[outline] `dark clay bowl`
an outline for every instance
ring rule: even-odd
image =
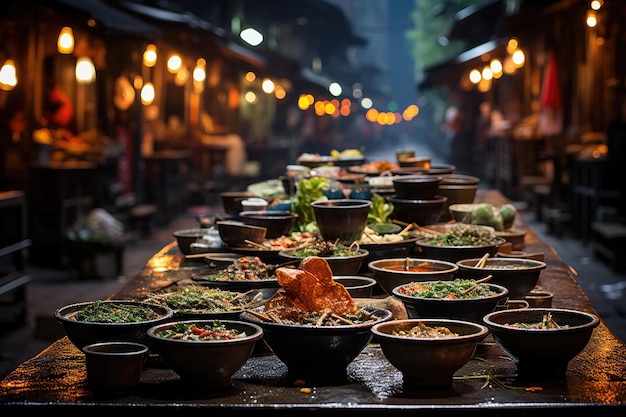
[[[393,296],[401,300],[405,307],[409,318],[444,318],[469,321],[482,324],[482,320],[485,315],[495,310],[498,303],[505,300],[509,292],[505,287],[496,284],[486,283],[496,294],[487,297],[473,298],[444,299],[442,298],[428,298],[403,294],[400,292],[400,288],[410,284],[399,285],[392,290]],[[424,284],[433,283],[424,281]]]
[[[377,324],[372,329],[374,339],[378,341],[383,352],[388,361],[402,373],[404,388],[444,388],[453,385],[453,374],[468,362],[472,357],[478,343],[488,335],[488,329],[482,324],[458,320],[444,319],[408,319],[406,320],[393,320]],[[445,327],[457,336],[436,338],[412,337],[397,334],[397,332],[404,332],[410,334],[411,329],[415,327],[420,323],[429,327]]]
[[[368,269],[372,272],[377,283],[384,291],[391,295],[394,288],[411,282],[444,280],[451,280],[459,269],[457,265],[453,263],[439,260],[406,257],[402,258],[379,259],[368,263]]]
[[[257,316],[247,312],[241,314],[241,319],[258,325],[263,328],[265,341],[272,351],[288,367],[288,379],[292,381],[303,380],[309,385],[337,385],[347,383],[347,367],[366,346],[371,340],[373,336],[371,329],[377,323],[392,319],[391,311],[369,307],[363,307],[375,316],[376,320],[360,324],[329,326],[295,325],[264,321]]]
[[[341,242],[350,244],[360,239],[367,224],[367,219],[372,202],[368,200],[350,199],[333,199],[335,200],[319,201],[311,203],[316,219],[320,234],[324,240],[333,242],[338,239]]]
[[[525,309],[503,310],[490,313],[485,316],[483,321],[485,325],[489,329],[496,341],[515,362],[520,378],[546,378],[550,379],[564,377],[569,361],[582,352],[590,339],[594,328],[599,325],[599,318],[593,314],[574,310],[547,308],[527,308]],[[546,329],[518,328],[509,325],[520,323],[533,324],[541,322],[549,312],[553,321],[558,324],[559,328]]]
[[[416,242],[417,249],[416,250],[420,257],[431,259],[439,259],[455,263],[463,259],[476,258],[480,258],[488,252],[491,257],[497,253],[500,246],[505,242],[504,238],[498,237],[494,235],[489,242],[478,245],[453,245],[435,244],[431,243],[429,238],[418,239]],[[488,228],[484,226],[475,225],[465,226],[454,223],[452,224],[435,224],[424,226],[428,229],[445,234],[458,227],[483,228]]]
[[[437,195],[429,199],[404,199],[396,197],[390,197],[389,202],[394,205],[394,210],[391,215],[392,219],[401,221],[407,223],[415,223],[420,226],[432,224],[438,222],[442,209],[447,200],[444,196]]]
[[[475,267],[481,258],[464,259],[455,263],[459,266],[459,276],[468,279],[480,279],[492,274],[492,277],[489,282],[506,287],[509,291],[509,297],[516,299],[522,299],[535,287],[539,279],[541,272],[548,266],[545,262],[528,259],[495,257],[487,260],[483,268]]]
[[[437,193],[438,186],[441,181],[441,177],[432,175],[408,175],[406,176],[396,176],[392,178],[393,185],[395,190],[396,198],[403,199],[433,199]]]
[[[191,387],[201,387],[207,389],[225,389],[233,386],[232,376],[243,366],[250,356],[256,343],[263,337],[263,330],[255,324],[234,320],[220,320],[219,323],[223,324],[228,329],[234,329],[246,335],[235,339],[211,340],[195,340],[173,339],[160,336],[160,333],[174,326],[177,322],[170,322],[158,325],[149,329],[147,333],[153,343],[153,351],[159,354],[165,363],[180,376],[183,383]],[[207,325],[210,329],[216,321],[212,320],[188,320],[181,323],[192,323],[200,327]]]
[[[243,211],[239,213],[239,216],[245,224],[261,227],[265,227],[267,229],[266,238],[275,238],[287,235],[289,235],[291,230],[295,223],[298,217],[298,214],[288,211],[263,210],[265,211]]]
[[[77,348],[82,349],[84,346],[100,342],[120,341],[140,343],[150,346],[150,341],[146,334],[147,330],[156,324],[163,323],[173,318],[174,311],[168,307],[136,301],[122,300],[99,300],[71,304],[57,309],[54,314],[55,318],[62,326],[68,338]],[[156,313],[158,317],[151,320],[123,323],[77,321],[74,317],[76,313],[97,302],[101,303],[127,306],[131,308],[136,307],[148,307]]]
[[[342,284],[347,290],[351,297],[355,298],[362,297],[366,298],[372,296],[373,290],[377,284],[375,279],[368,277],[364,276],[352,275],[345,275],[343,276],[333,276],[333,280],[338,283]]]
[[[225,221],[218,221],[217,226],[220,237],[224,243],[230,247],[243,247],[247,246],[246,240],[258,243],[262,243],[265,239],[267,234],[267,228],[248,224],[240,221],[227,220]]]
[[[369,252],[364,249],[359,249],[358,254],[351,256],[323,256],[332,270],[333,276],[338,275],[356,275],[359,271],[364,260],[369,256]],[[299,259],[304,259],[297,256],[290,250],[282,250],[278,252],[278,256],[284,261],[296,261]]]

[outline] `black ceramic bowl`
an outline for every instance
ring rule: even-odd
[[[150,346],[150,341],[146,334],[147,330],[156,324],[163,323],[173,318],[174,311],[168,307],[143,302],[126,300],[97,300],[71,304],[57,309],[54,314],[55,318],[63,327],[68,338],[77,348],[81,349],[85,346],[99,342],[119,341],[140,343]],[[154,312],[155,318],[149,320],[129,322],[106,322],[78,321],[75,317],[77,313],[87,308],[92,308],[97,304],[102,304],[105,308],[113,306],[121,306],[128,309],[141,308],[148,308]]]
[[[406,176],[396,176],[392,178],[392,181],[394,186],[396,197],[400,199],[433,199],[437,193],[438,186],[441,181],[441,177],[432,175],[408,175]]]
[[[372,202],[368,200],[348,199],[334,199],[336,200],[319,201],[311,203],[316,219],[320,234],[324,240],[333,242],[337,240],[341,242],[349,244],[360,239],[366,226],[369,212]]]
[[[289,235],[291,230],[295,223],[298,217],[298,214],[288,211],[264,210],[266,211],[243,211],[239,213],[239,216],[245,224],[261,227],[265,227],[267,229],[266,238],[274,238]]]
[[[364,297],[364,298],[371,297],[373,292],[374,287],[377,285],[376,280],[372,278],[364,276],[352,275],[348,275],[344,276],[333,276],[333,280],[338,283],[343,285],[349,293],[351,297],[355,298]]]
[[[247,191],[227,191],[225,192],[221,192],[220,196],[224,210],[227,214],[236,215],[242,211],[242,207],[241,202],[246,199],[251,198],[258,197],[257,195],[251,192]]]
[[[202,242],[204,236],[207,232],[207,228],[196,228],[194,229],[186,229],[174,230],[173,235],[177,241],[178,246],[180,250],[183,254],[188,255],[193,253],[191,246],[192,243]]]
[[[440,260],[405,257],[403,258],[393,258],[376,260],[368,263],[368,269],[374,274],[374,278],[383,290],[390,295],[395,287],[412,282],[441,280],[444,281],[453,279],[459,268],[456,264]]]
[[[408,319],[406,320],[394,320],[376,324],[372,329],[375,340],[379,342],[384,355],[394,367],[401,371],[403,378],[403,385],[407,388],[443,388],[453,385],[453,374],[468,362],[473,355],[478,343],[488,335],[488,329],[482,324],[458,320],[444,319]],[[429,328],[443,327],[457,335],[446,337],[418,337],[410,336],[421,333],[411,331],[416,327],[421,330],[419,326],[425,326]]]
[[[244,247],[248,245],[247,241],[254,242],[260,244],[265,240],[268,231],[266,227],[249,224],[245,224],[244,222],[232,220],[217,221],[218,233],[223,243],[230,247]]]
[[[153,344],[153,349],[162,358],[165,363],[181,377],[181,381],[191,387],[200,387],[206,389],[221,389],[233,387],[232,376],[243,366],[250,356],[257,341],[261,340],[263,336],[263,330],[255,324],[234,320],[188,320],[179,323],[188,324],[194,324],[200,328],[213,329],[216,324],[222,324],[226,329],[238,331],[243,336],[232,339],[205,340],[171,339],[163,336],[163,332],[175,326],[177,322],[164,323],[150,328],[147,333]]]
[[[442,209],[447,200],[444,196],[437,195],[432,198],[418,199],[406,199],[395,197],[390,197],[389,202],[393,204],[394,209],[391,215],[392,219],[401,221],[407,223],[414,223],[421,226],[437,223],[441,214]]]
[[[395,287],[392,291],[393,296],[401,300],[405,307],[409,318],[444,318],[469,321],[482,324],[482,320],[485,315],[495,310],[498,304],[506,299],[508,295],[508,289],[502,286],[489,283],[484,283],[496,294],[488,296],[476,298],[458,298],[454,299],[444,298],[429,298],[404,294],[402,292],[402,288],[410,286],[411,283]],[[427,285],[437,281],[424,281],[420,283]]]
[[[488,259],[483,267],[479,268],[476,266],[480,258],[463,259],[455,263],[459,266],[459,276],[463,278],[472,279],[481,279],[491,274],[492,277],[489,282],[506,287],[509,291],[509,297],[516,299],[521,299],[527,295],[536,285],[539,279],[541,273],[547,266],[546,262],[528,259],[495,257]]]
[[[486,327],[490,330],[496,341],[511,358],[515,361],[520,377],[536,378],[541,377],[551,378],[563,376],[567,369],[569,361],[582,352],[590,339],[594,328],[599,324],[599,318],[593,314],[574,310],[547,308],[528,308],[520,309],[496,311],[485,315],[483,321]],[[527,326],[539,323],[545,320],[548,313],[559,328],[535,328],[515,327],[510,325],[522,323]]]
[[[445,244],[434,242],[429,238],[418,239],[416,242],[417,248],[416,252],[423,258],[444,260],[455,263],[463,259],[476,258],[480,258],[488,252],[491,257],[497,253],[500,246],[505,242],[504,238],[495,236],[493,228],[485,226],[452,223],[454,224],[438,224],[426,225],[424,229],[429,229],[443,234],[447,236],[451,233],[460,233],[457,229],[478,230],[482,230],[493,233],[489,240],[485,239],[485,243],[474,245],[456,245],[448,243],[447,238]],[[463,232],[460,236],[464,236],[467,232]]]
[[[359,249],[358,254],[351,256],[322,256],[328,263],[332,271],[333,275],[356,275],[359,271],[364,260],[369,256],[369,252],[364,249]],[[278,256],[284,261],[296,261],[299,259],[305,259],[294,255],[294,251],[288,250],[282,250],[278,252]]]
[[[366,310],[371,312],[376,319],[359,324],[351,324],[331,326],[285,324],[265,321],[247,311],[241,314],[241,319],[258,325],[263,329],[265,342],[274,353],[288,367],[288,377],[291,381],[302,380],[309,385],[335,385],[347,383],[347,367],[366,346],[371,340],[373,336],[371,329],[377,323],[392,319],[391,311],[370,307],[362,307]]]

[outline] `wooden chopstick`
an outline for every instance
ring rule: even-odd
[[[477,262],[475,267],[478,268],[482,268],[485,266],[486,262],[490,255],[488,252],[486,253],[485,253],[481,259]]]
[[[491,279],[493,275],[489,275],[486,277],[476,281],[475,284],[470,287],[462,292],[461,295],[465,295],[472,291],[476,289],[480,283],[483,283]]]
[[[267,250],[268,248],[263,245],[253,241],[246,239],[243,241],[248,244],[256,247],[260,249]]]

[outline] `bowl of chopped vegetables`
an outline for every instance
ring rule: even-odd
[[[487,253],[491,256],[495,255],[501,245],[505,242],[504,238],[496,236],[495,231],[492,227],[480,225],[475,225],[460,223],[454,223],[450,224],[440,224],[428,225],[421,228],[424,236],[415,242],[417,246],[417,253],[424,258],[443,260],[455,263],[463,259],[476,258],[480,258]]]
[[[569,361],[582,352],[590,339],[594,328],[598,326],[600,320],[596,315],[586,312],[568,309],[544,308],[526,308],[492,312],[484,316],[483,323],[489,329],[495,340],[510,357],[515,361],[519,378],[562,378],[566,372]]]
[[[147,344],[151,341],[146,336],[147,330],[153,325],[165,322],[173,317],[174,311],[168,307],[145,302],[126,300],[96,300],[67,305],[56,310],[54,314],[55,319],[61,324],[68,338],[77,348],[82,349],[84,346],[99,342],[117,341],[132,342]]]
[[[445,319],[406,319],[388,321],[374,325],[372,329],[375,339],[380,345],[382,352],[390,363],[402,373],[404,387],[409,389],[432,388],[444,388],[453,385],[453,374],[465,365],[474,354],[477,344],[486,338],[489,330],[482,324],[459,320]]]
[[[506,301],[509,292],[507,288],[499,285],[472,279],[463,279],[457,278],[449,281],[431,281],[413,282],[395,287],[392,291],[393,296],[401,300],[406,309],[408,318],[445,318],[470,321],[481,324],[484,315],[495,310],[499,303]]]
[[[347,246],[341,243],[336,243],[325,241],[318,241],[301,248],[281,250],[278,254],[281,259],[288,261],[294,261],[301,260],[310,256],[318,256],[324,258],[328,263],[334,275],[357,275],[363,262],[369,256],[369,251],[361,248],[356,245]]]
[[[158,354],[165,364],[180,376],[182,383],[192,387],[213,390],[218,390],[232,388],[234,384],[232,380],[233,375],[243,366],[250,356],[256,343],[263,338],[263,330],[255,324],[236,320],[186,320],[165,323],[151,327],[146,333],[153,343],[153,351]]]

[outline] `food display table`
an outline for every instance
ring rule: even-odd
[[[564,378],[552,380],[519,380],[513,363],[489,335],[479,346],[473,359],[457,372],[452,387],[436,390],[407,390],[403,387],[401,374],[387,361],[378,345],[373,342],[348,366],[348,382],[334,386],[294,385],[288,382],[286,366],[270,352],[258,350],[234,376],[234,388],[213,392],[182,384],[176,374],[153,357],[145,365],[140,386],[132,395],[116,398],[100,398],[92,393],[86,379],[85,356],[64,337],[21,365],[0,382],[0,414],[9,415],[56,411],[65,416],[108,412],[112,415],[132,415],[239,416],[254,412],[254,416],[301,415],[353,415],[357,416],[398,415],[502,415],[509,412],[513,415],[552,415],[556,411],[596,409],[606,415],[623,415],[626,396],[626,347],[601,321],[584,351],[571,361]],[[174,242],[153,256],[139,274],[111,298],[135,298],[157,290],[200,271],[205,267],[203,261],[185,259]],[[538,286],[554,294],[553,307],[596,312],[575,279],[573,273],[556,252],[529,229],[525,241],[525,249],[530,252],[544,252],[548,268],[542,272]],[[475,200],[499,204],[506,201],[498,191],[480,190]]]

